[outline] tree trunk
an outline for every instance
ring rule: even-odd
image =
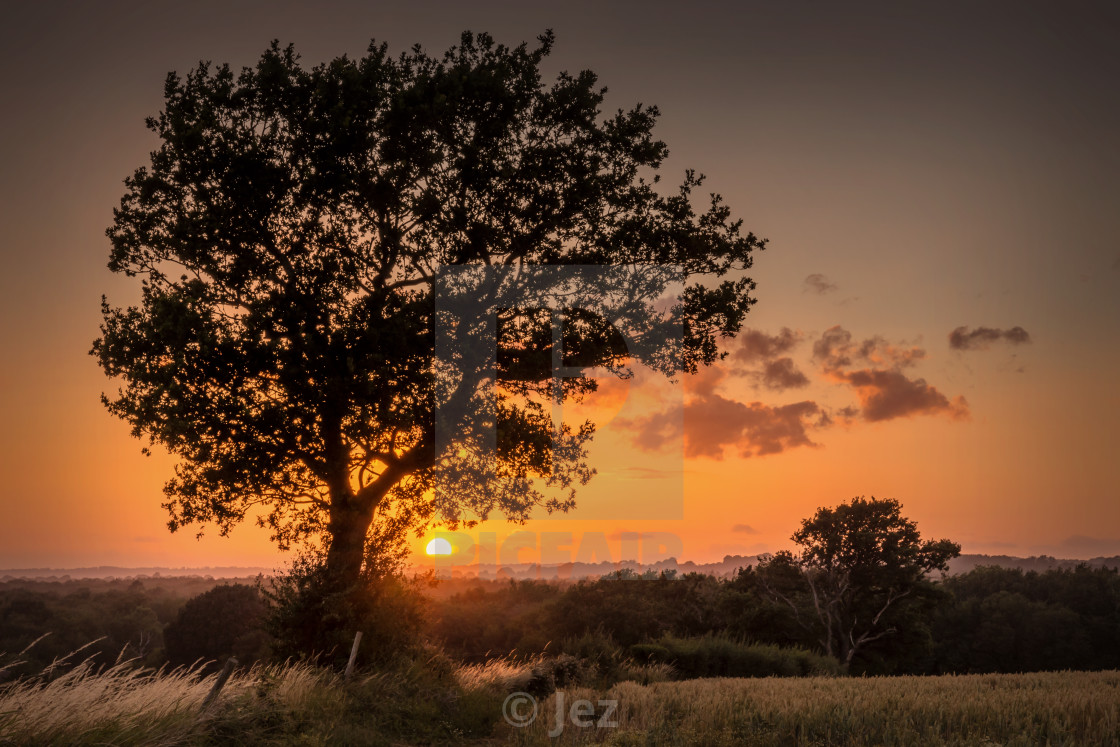
[[[326,571],[329,585],[339,591],[352,588],[358,584],[365,555],[366,538],[372,519],[372,509],[354,505],[356,501],[352,494],[339,501],[333,500],[328,528],[329,544],[326,561]]]
[[[395,461],[383,470],[378,478],[356,493],[350,487],[347,459],[339,457],[336,461],[335,479],[330,482],[330,516],[328,526],[329,544],[326,563],[328,582],[338,590],[352,588],[358,583],[365,557],[366,539],[375,511],[396,484],[413,470],[419,460],[431,460],[432,439],[429,433],[404,457]],[[336,447],[335,452],[341,455],[346,452]]]
[[[851,631],[841,627],[839,634],[839,648],[836,657],[840,664],[842,672],[845,675],[849,673],[850,666],[856,652],[856,646],[852,644],[850,637]]]

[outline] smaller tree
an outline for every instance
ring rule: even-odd
[[[917,624],[914,613],[939,595],[929,576],[934,570],[946,571],[948,561],[960,554],[960,545],[948,540],[922,541],[915,523],[902,516],[899,501],[857,498],[833,508],[820,508],[791,538],[801,549],[797,554],[785,550],[763,560],[758,567],[759,578],[767,595],[790,606],[798,623],[817,637],[824,652],[838,659],[847,672],[855,658],[871,643],[898,632],[904,621],[910,626]]]

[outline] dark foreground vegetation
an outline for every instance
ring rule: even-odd
[[[397,596],[414,593],[416,634],[455,662],[478,663],[497,657],[567,654],[588,661],[630,659],[671,664],[679,677],[809,674],[822,670],[813,636],[795,623],[792,608],[768,597],[753,567],[725,580],[699,574],[644,576],[627,573],[575,582],[448,580],[435,588],[397,589]],[[1039,572],[987,566],[937,582],[940,598],[927,614],[871,645],[853,664],[852,674],[943,674],[1120,669],[1120,575],[1115,568],[1080,567]],[[20,657],[26,663],[3,670],[5,679],[38,671],[80,647],[97,662],[111,664],[122,655],[148,666],[183,665],[235,655],[242,663],[269,659],[278,645],[267,624],[266,602],[252,581],[229,584],[196,578],[105,581],[10,581],[0,584],[0,648],[8,661],[43,635],[48,634]],[[793,651],[771,659],[742,657],[743,641],[761,645],[758,651]],[[362,651],[367,665],[383,647],[368,633]]]
[[[68,743],[77,737],[108,743],[220,742],[251,737],[259,743],[440,743],[492,737],[511,723],[508,698],[525,698],[563,710],[569,696],[587,704],[625,703],[646,744],[675,743],[672,712],[712,706],[695,736],[702,743],[786,743],[790,724],[798,742],[814,704],[812,683],[795,692],[745,691],[736,681],[765,678],[833,679],[846,675],[969,675],[1120,668],[1120,570],[1086,565],[1040,573],[989,566],[951,577],[943,573],[960,546],[948,540],[923,540],[897,501],[858,498],[808,517],[792,538],[799,550],[779,552],[724,579],[708,575],[620,571],[597,579],[569,582],[408,579],[393,556],[369,554],[357,585],[339,589],[321,555],[303,555],[285,573],[250,584],[224,582],[200,592],[198,580],[66,583],[11,582],[0,594],[0,695],[0,743]],[[901,743],[1008,736],[972,713],[957,712],[951,686],[909,706],[917,730],[875,737]],[[1078,692],[1079,719],[1032,722],[1046,740],[1081,739],[1116,721],[1119,700]],[[708,728],[718,714],[742,712],[743,702],[764,696],[776,704],[793,695],[806,701],[798,709]],[[833,709],[816,726],[827,736],[840,729],[859,743],[875,710],[846,713]],[[203,703],[218,666],[242,665],[220,703]],[[1034,701],[1013,696],[998,702],[1010,718],[1023,717]],[[527,730],[517,738],[547,740],[557,735]],[[860,695],[891,702],[890,687]],[[1114,671],[1102,680],[1077,679],[1120,688]],[[1038,685],[1060,693],[1062,685],[1052,678]],[[708,680],[700,692],[686,682]],[[945,718],[962,719],[946,732]]]
[[[824,653],[810,626],[798,625],[796,608],[773,596],[773,567],[746,567],[733,577],[624,573],[578,582],[450,580],[432,584],[385,579],[371,591],[357,673],[348,680],[340,675],[350,646],[299,656],[300,629],[315,614],[273,586],[197,579],[5,582],[0,588],[0,668],[0,744],[66,744],[93,741],[118,744],[451,744],[508,739],[527,744],[555,743],[545,722],[514,730],[502,716],[506,696],[529,692],[547,715],[574,698],[618,700],[623,720],[610,734],[570,728],[558,738],[562,744],[593,740],[624,744],[748,744],[837,743],[956,744],[990,738],[1002,743],[1106,743],[1117,714],[1120,679],[1115,676],[991,675],[1052,670],[1120,669],[1120,571],[1086,566],[1040,572],[986,566],[932,583],[926,601],[893,617],[891,633],[869,643],[853,660],[848,673],[901,675],[968,674],[939,679],[854,680],[843,699],[837,695],[843,662]],[[200,708],[219,664],[233,654],[242,664],[211,711]],[[883,709],[896,711],[905,727],[891,727]],[[678,723],[678,715],[691,713],[687,736]],[[328,621],[340,639],[347,620]]]

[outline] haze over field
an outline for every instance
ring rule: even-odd
[[[0,568],[98,566],[278,566],[282,558],[262,531],[246,523],[227,538],[167,533],[162,490],[175,462],[163,452],[146,459],[125,425],[104,411],[98,394],[115,389],[87,353],[98,332],[100,295],[119,305],[136,301],[139,283],[108,272],[105,232],[129,175],[157,144],[142,122],[161,108],[164,76],[206,60],[251,65],[272,39],[294,43],[307,64],[364,52],[372,36],[399,52],[418,42],[438,54],[471,28],[513,45],[553,28],[558,38],[547,71],[593,69],[609,89],[606,110],[655,103],[663,113],[655,133],[669,145],[666,182],[695,167],[753,232],[771,241],[752,269],[759,300],[723,363],[673,386],[651,375],[604,387],[584,411],[602,424],[591,458],[600,473],[581,494],[575,512],[513,528],[493,519],[457,539],[482,548],[478,562],[628,560],[631,547],[702,563],[785,548],[801,517],[858,495],[898,498],[926,536],[953,538],[966,552],[1082,558],[1120,554],[1120,460],[1116,460],[1120,315],[1120,100],[1115,91],[1120,13],[1112,4],[941,3],[920,9],[872,2],[813,9],[756,4],[576,3],[553,8],[505,4],[333,3],[314,8],[294,3],[151,5],[117,2],[96,5],[30,4],[10,9],[3,31],[0,208],[6,232],[0,287],[0,474]],[[419,562],[427,536],[412,544]]]

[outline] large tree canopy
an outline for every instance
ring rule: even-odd
[[[692,193],[702,180],[691,171],[668,196],[656,190],[666,146],[651,135],[658,111],[641,105],[606,116],[594,73],[562,74],[546,85],[539,70],[554,41],[550,31],[535,46],[506,47],[469,32],[440,59],[415,48],[397,57],[372,42],[365,56],[303,69],[293,49],[273,43],[253,69],[201,64],[184,78],[168,75],[163,110],[146,123],[161,141],[149,164],[132,174],[111,228],[111,270],[142,278],[142,302],[122,309],[103,301],[103,332],[91,351],[120,389],[104,399],[110,411],[180,460],[165,489],[172,530],[191,523],[214,523],[224,532],[256,511],[282,546],[317,536],[325,540],[331,572],[355,580],[367,542],[385,542],[433,518],[452,522],[499,512],[523,520],[534,506],[567,509],[575,488],[591,476],[585,448],[593,427],[555,428],[546,404],[593,390],[593,378],[553,378],[553,344],[561,343],[565,366],[603,366],[623,376],[634,357],[663,370],[694,370],[717,359],[719,337],[736,334],[752,302],[753,283],[741,273],[765,242],[745,232],[716,194],[697,210]],[[581,288],[582,301],[550,309],[514,287],[535,267],[590,267],[623,268]],[[675,344],[621,345],[611,328],[617,318],[637,319],[640,330],[675,324],[681,331]],[[443,277],[449,299],[469,297],[495,318],[488,337],[475,329],[482,320],[460,316],[440,327],[438,290]],[[656,271],[669,266],[685,284],[670,310],[654,305],[669,282]],[[451,335],[450,373],[438,365],[439,334]],[[581,313],[580,306],[615,293],[610,312]],[[486,270],[472,286],[446,268]],[[492,449],[470,435],[488,427],[498,434]],[[436,427],[440,411],[464,421]],[[439,427],[462,438],[440,439]]]
[[[799,623],[818,637],[822,651],[838,659],[846,671],[857,656],[875,642],[898,633],[915,618],[908,613],[926,604],[937,593],[928,577],[934,571],[946,571],[948,561],[960,554],[960,545],[948,540],[922,540],[915,523],[902,515],[899,501],[857,498],[833,508],[821,507],[791,538],[801,548],[797,554],[782,550],[760,563],[757,576],[771,597],[790,605]]]

